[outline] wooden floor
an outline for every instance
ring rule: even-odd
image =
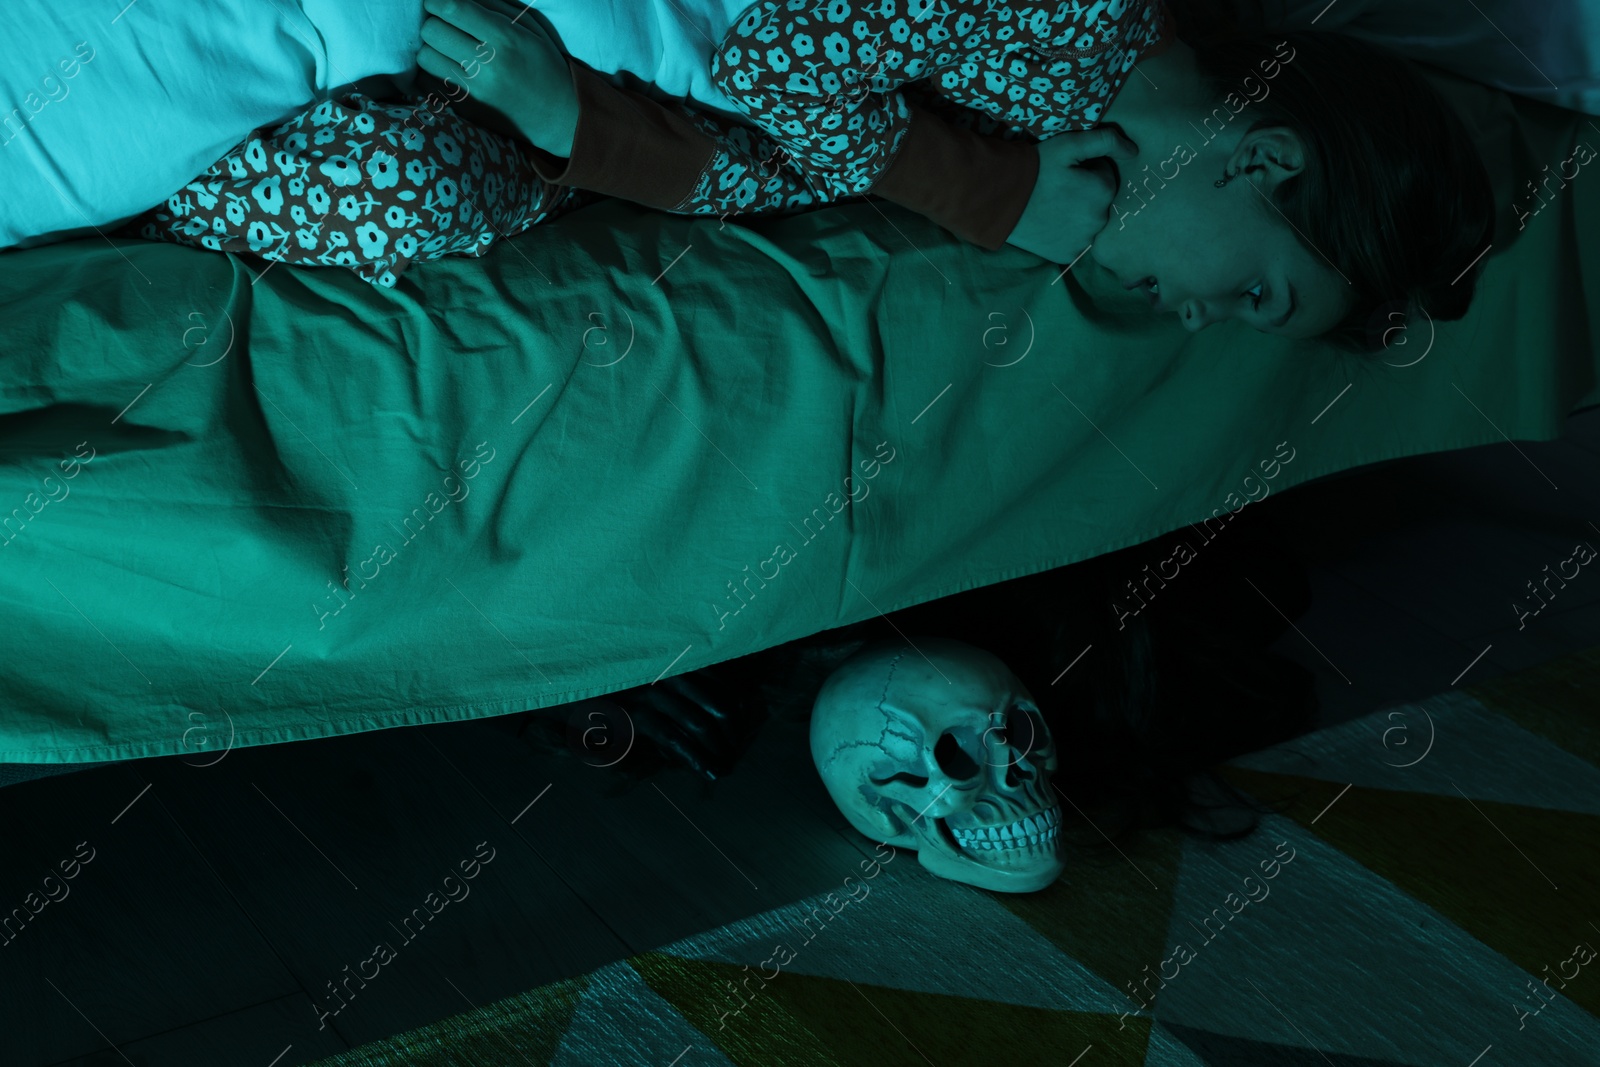
[[[628,790],[612,771],[528,745],[492,720],[384,731],[277,747],[237,749],[211,767],[194,758],[132,761],[0,790],[0,823],[8,829],[0,901],[16,906],[65,860],[86,857],[73,880],[0,950],[0,1062],[7,1064],[294,1064],[411,1028],[834,886],[862,859],[811,769],[801,724],[773,722],[741,771],[710,787],[684,773],[659,774]],[[380,942],[393,956],[373,957]]]
[[[838,885],[863,854],[810,768],[803,723],[772,721],[738,771],[712,786],[675,771],[631,787],[610,770],[527,745],[504,719],[384,731],[286,746],[235,750],[211,767],[194,757],[134,761],[0,788],[0,916],[47,889],[58,896],[0,944],[0,1065],[239,1065],[288,1067],[477,1006]],[[1564,559],[1600,518],[1600,411],[1577,418],[1563,442],[1485,448],[1390,464],[1262,502],[1313,565],[1316,604],[1278,647],[1317,671],[1330,721],[1600,644],[1600,576],[1581,577],[1520,631],[1509,604],[1545,564]]]

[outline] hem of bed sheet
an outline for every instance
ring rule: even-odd
[[[606,695],[653,681],[643,678],[558,694],[545,694],[385,712],[381,717],[369,714],[317,723],[315,727],[293,728],[237,734],[227,750],[351,735],[374,730],[465,721],[519,713]],[[64,750],[0,751],[0,763],[48,764],[98,763],[172,756],[207,756],[211,753],[180,749],[167,742],[144,742],[127,744],[80,747]],[[1086,555],[1054,557],[1041,563],[1008,568],[982,578],[944,587],[939,591],[892,605],[884,614],[971,590],[1087,560],[1159,537],[1162,533],[1134,538],[1125,537],[1100,545]],[[1499,443],[1507,438],[1479,433],[1422,451],[1395,449],[1362,458],[1359,462],[1318,468],[1285,491],[1295,489],[1318,478],[1392,460]],[[1559,438],[1567,416],[1562,416],[1553,430],[1513,440],[1547,441]],[[714,659],[685,667],[681,673],[726,661]],[[1572,411],[1583,410],[1582,404],[1573,406]],[[793,638],[800,639],[820,630]]]

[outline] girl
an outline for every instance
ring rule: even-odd
[[[556,0],[528,10],[514,0],[426,0],[417,66],[444,81],[447,94],[379,103],[359,94],[321,104],[273,131],[258,132],[189,186],[131,225],[136,234],[252,253],[284,262],[345,265],[387,286],[412,262],[460,250],[471,253],[604,194],[679,213],[722,216],[785,213],[872,194],[902,204],[987,249],[1008,243],[1059,262],[1094,261],[1192,330],[1233,317],[1261,331],[1376,349],[1390,308],[1451,320],[1465,314],[1493,223],[1488,178],[1460,120],[1407,62],[1373,45],[1312,31],[1181,41],[1161,0],[1051,1],[1032,7],[982,0],[642,0],[623,6]]]

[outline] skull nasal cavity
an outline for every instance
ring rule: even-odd
[[[979,772],[978,764],[961,746],[952,733],[946,732],[935,745],[934,755],[939,768],[955,780],[965,780],[973,777]]]
[[[1026,774],[1020,766],[1018,758],[1014,750],[1009,759],[1005,779],[1007,786],[1014,787],[1031,778],[1031,774]]]

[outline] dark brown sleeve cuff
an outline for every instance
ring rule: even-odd
[[[1023,140],[1009,141],[956,126],[918,104],[910,104],[912,118],[896,158],[870,192],[924,215],[966,240],[993,251],[1002,247],[1016,225],[1032,193],[1038,175],[1039,159],[1035,144]]]
[[[615,87],[586,65],[569,57],[568,62],[580,109],[570,158],[564,159],[530,146],[528,153],[540,178],[553,184],[573,186],[660,209],[673,210],[690,196],[716,149],[714,139],[694,127],[686,117],[644,95]]]

